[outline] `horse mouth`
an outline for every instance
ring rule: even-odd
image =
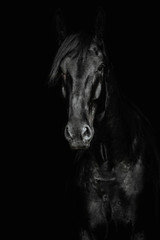
[[[74,150],[81,150],[84,149],[82,150],[87,149],[90,147],[90,143],[76,142],[69,142],[70,148]]]

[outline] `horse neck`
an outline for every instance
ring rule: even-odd
[[[99,126],[100,126],[99,137],[99,143],[104,145],[106,148],[108,153],[112,159],[120,159],[124,158],[124,154],[128,151],[127,146],[127,132],[125,128],[127,128],[126,124],[125,126],[127,120],[125,119],[126,109],[125,103],[122,100],[118,86],[115,80],[111,79],[108,89],[109,98],[108,103],[104,117],[102,121]]]

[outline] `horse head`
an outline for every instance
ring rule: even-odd
[[[96,20],[94,34],[82,33],[71,34],[67,36],[64,35],[65,29],[59,16],[57,15],[58,23],[62,23],[56,28],[59,29],[61,43],[54,60],[52,68],[50,81],[51,83],[57,79],[62,78],[62,93],[68,107],[68,122],[65,128],[65,137],[69,143],[72,149],[84,149],[89,148],[93,138],[95,130],[94,127],[94,121],[97,115],[98,110],[98,105],[104,105],[104,109],[103,107],[99,114],[99,120],[104,115],[107,99],[107,93],[105,90],[105,100],[103,104],[99,102],[102,97],[102,90],[106,89],[107,84],[106,80],[109,68],[108,65],[108,57],[105,50],[103,38],[104,24],[104,19],[101,12],[99,12]]]

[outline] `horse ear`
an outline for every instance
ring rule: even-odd
[[[95,24],[95,36],[96,40],[100,41],[101,42],[103,40],[105,27],[105,20],[106,16],[105,18],[105,13],[102,8],[99,8],[96,19]]]
[[[61,9],[57,9],[55,13],[56,27],[56,28],[58,35],[58,44],[60,45],[64,40],[66,36],[66,28],[65,23]]]

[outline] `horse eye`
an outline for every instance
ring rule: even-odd
[[[62,72],[61,71],[61,75],[64,80],[66,79],[66,74]]]
[[[101,64],[98,68],[99,73],[100,72],[104,69],[105,65],[103,64]]]
[[[65,81],[65,79],[70,77],[70,75],[67,71],[67,73],[62,73],[63,78]]]

